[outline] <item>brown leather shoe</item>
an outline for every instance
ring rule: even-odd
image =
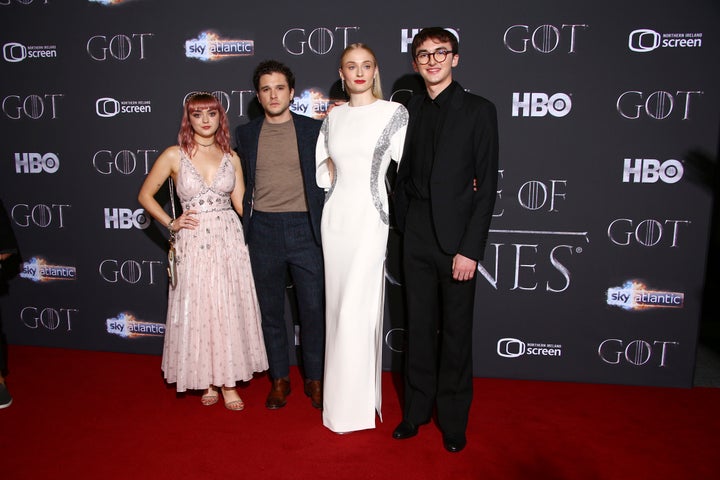
[[[281,378],[272,380],[271,389],[267,397],[265,406],[269,409],[278,409],[284,407],[287,402],[286,396],[290,394],[290,383],[288,378]]]
[[[304,390],[306,395],[310,398],[312,406],[318,409],[322,409],[322,386],[320,380],[311,380],[307,379],[309,380],[305,380]]]

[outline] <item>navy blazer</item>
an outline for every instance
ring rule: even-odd
[[[429,188],[433,222],[440,247],[446,254],[453,255],[458,253],[475,260],[482,261],[497,193],[498,157],[498,143],[497,116],[494,104],[482,97],[466,92],[457,83],[450,99],[449,109],[440,126],[430,178]],[[409,200],[407,188],[410,180],[411,149],[407,143],[397,175],[394,202],[398,227],[403,231]],[[406,139],[410,141],[417,116],[426,93],[413,95],[407,106],[410,117]],[[477,187],[472,187],[475,179]]]
[[[317,246],[321,245],[320,227],[321,217],[325,196],[325,191],[318,186],[316,180],[316,169],[315,154],[316,144],[322,122],[311,118],[295,114],[291,112],[296,134],[305,194],[314,236]],[[245,184],[245,191],[243,201],[243,226],[246,243],[252,225],[253,201],[259,137],[265,117],[264,115],[244,125],[238,126],[235,131],[236,150],[241,160]]]

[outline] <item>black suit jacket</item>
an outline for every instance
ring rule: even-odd
[[[498,139],[496,107],[487,99],[465,92],[457,83],[451,95],[448,113],[440,122],[429,187],[433,222],[441,249],[447,254],[452,255],[459,253],[471,259],[482,260],[492,217],[497,190],[498,160]],[[412,97],[407,106],[410,117],[406,145],[396,181],[394,200],[398,227],[404,231],[406,213],[409,205],[408,189],[413,148],[410,144],[418,113],[426,92]],[[477,186],[473,187],[474,179]]]
[[[322,122],[292,113],[296,134],[305,194],[315,240],[317,244],[321,246],[320,224],[325,195],[324,190],[317,186],[315,171],[316,173],[315,152],[316,144]],[[242,164],[245,183],[245,192],[243,200],[243,226],[246,242],[252,226],[253,198],[255,187],[255,177],[259,136],[265,118],[264,114],[244,125],[237,127],[235,131],[236,149]]]

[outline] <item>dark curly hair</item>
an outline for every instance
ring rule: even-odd
[[[260,63],[256,68],[253,75],[253,82],[255,90],[259,91],[259,83],[261,76],[268,74],[277,73],[283,74],[286,78],[289,88],[294,90],[295,82],[295,78],[293,72],[284,64],[278,61],[272,60],[267,60]]]
[[[412,43],[412,53],[413,60],[417,54],[417,50],[426,40],[431,39],[441,42],[449,42],[452,48],[452,52],[456,54],[459,53],[458,45],[458,41],[454,34],[453,34],[447,30],[440,27],[429,27],[421,29],[414,37]]]

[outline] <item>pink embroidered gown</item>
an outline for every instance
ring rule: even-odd
[[[195,209],[200,223],[195,230],[183,229],[178,233],[176,245],[178,280],[176,288],[169,291],[167,319],[162,362],[166,382],[175,383],[178,393],[190,389],[207,389],[209,385],[232,387],[238,381],[246,381],[252,378],[253,373],[266,370],[268,366],[261,327],[261,320],[247,247],[245,243],[241,223],[231,204],[230,195],[235,185],[235,171],[228,154],[224,156],[212,184],[208,185],[185,154],[181,152],[181,160],[175,188],[184,210]]]

